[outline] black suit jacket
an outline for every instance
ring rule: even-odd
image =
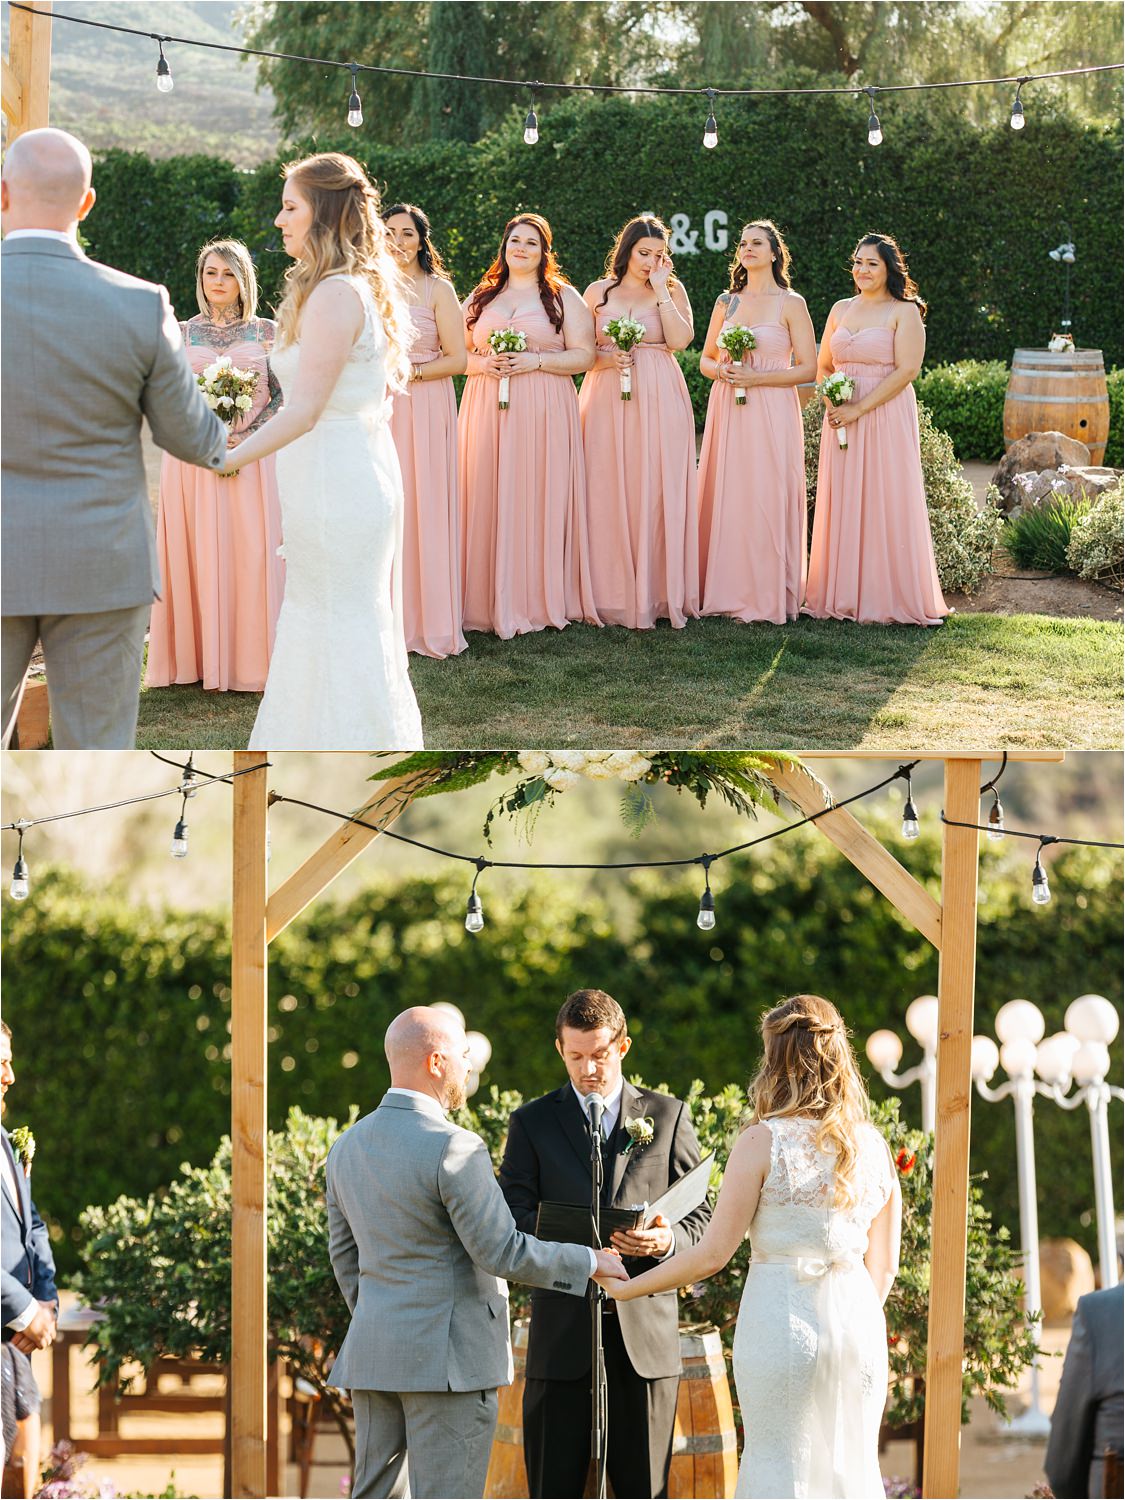
[[[590,1147],[583,1110],[569,1081],[561,1089],[524,1105],[513,1113],[499,1175],[501,1186],[519,1229],[532,1233],[540,1201],[586,1204],[590,1198]],[[624,1083],[618,1122],[610,1146],[607,1203],[614,1208],[653,1202],[702,1159],[686,1104],[671,1096]],[[533,1378],[567,1380],[582,1378],[591,1368],[590,1319],[587,1301],[533,1288],[526,1375]],[[676,1292],[669,1292],[614,1305],[626,1350],[636,1374],[647,1379],[679,1375],[680,1361]],[[711,1214],[707,1203],[673,1226],[677,1249],[698,1241]],[[653,1143],[626,1152],[625,1120],[648,1116],[655,1122]],[[631,1275],[637,1275],[656,1264],[650,1257],[625,1260]]]
[[[57,1301],[55,1270],[48,1232],[34,1206],[28,1182],[12,1148],[7,1130],[0,1128],[0,1147],[14,1168],[20,1197],[20,1212],[12,1202],[7,1187],[0,1187],[0,1241],[2,1245],[2,1339],[6,1342],[13,1336],[7,1325],[10,1318],[19,1316],[33,1301]]]

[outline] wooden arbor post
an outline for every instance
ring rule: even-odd
[[[52,0],[26,0],[39,15],[26,10],[9,8],[9,54],[2,64],[2,107],[8,123],[8,144],[25,131],[45,127],[49,124],[50,69],[51,65]]]
[[[343,823],[266,901],[265,868],[266,771],[235,780],[234,860],[232,1109],[233,1173],[232,1361],[233,1495],[241,1499],[266,1495],[266,1289],[265,1184],[266,1097],[265,1086],[266,945],[333,881],[409,804],[426,779],[417,777],[387,781],[356,815],[378,824],[378,829]],[[969,1162],[970,1062],[975,976],[978,833],[970,828],[944,827],[941,904],[845,809],[835,809],[813,825],[939,950],[939,1026],[932,1260],[942,1268],[930,1283],[924,1494],[929,1497],[958,1495]],[[981,761],[996,758],[995,752],[933,752],[911,757],[945,762],[945,815],[957,822],[978,823]],[[796,770],[781,767],[770,779],[805,813],[823,810],[823,794],[812,779]],[[1009,760],[1062,761],[1063,752],[1009,752]],[[239,753],[235,769],[261,763],[265,756]],[[897,760],[886,752],[855,752],[851,758]],[[805,759],[843,758],[832,752],[812,752]]]

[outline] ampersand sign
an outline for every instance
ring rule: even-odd
[[[690,230],[690,217],[684,213],[672,214],[670,221],[671,236],[670,249],[673,256],[683,254],[699,254],[698,242],[699,232]]]

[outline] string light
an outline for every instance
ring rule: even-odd
[[[173,90],[174,84],[170,68],[163,51],[163,40],[158,40],[159,52],[156,74],[156,85],[158,90],[163,93],[168,93]]]
[[[476,888],[480,875],[488,862],[479,857],[475,862],[477,867],[467,904],[464,925],[467,932],[474,934],[482,930],[484,923],[484,918],[482,904]]]
[[[363,125],[362,103],[357,87],[357,77],[358,65],[353,62],[348,65],[351,72],[351,90],[348,102],[348,108],[346,120],[349,127],[357,128]]]
[[[988,839],[995,842],[1003,840],[1005,830],[1003,810],[998,794],[993,792],[994,801],[988,816],[988,828],[987,835]]]
[[[711,87],[706,90],[708,101],[708,112],[702,144],[706,149],[714,149],[718,143],[718,132],[714,109],[715,90]]]
[[[873,147],[880,145],[883,140],[881,125],[875,110],[875,96],[876,90],[875,86],[869,86],[866,90],[869,100],[869,117],[867,127],[868,144]]]
[[[526,145],[534,145],[539,141],[538,123],[534,103],[530,107],[525,120],[523,135],[523,140]]]
[[[186,858],[189,852],[188,843],[188,827],[186,819],[186,803],[189,798],[184,793],[180,817],[176,824],[170,847],[171,857],[180,859]]]
[[[703,855],[700,861],[703,865],[705,876],[705,888],[701,896],[697,918],[697,927],[702,930],[709,931],[715,929],[716,921],[714,900],[709,881],[709,874],[710,866],[713,861],[713,855]]]
[[[1042,840],[1037,851],[1032,877],[1032,899],[1035,904],[1045,905],[1050,902],[1051,896],[1047,874],[1041,862],[1041,854],[1047,840]]]
[[[906,771],[905,776],[907,791],[902,816],[902,836],[907,839],[916,839],[919,835],[918,813],[912,798],[912,789],[910,772]]]
[[[1023,104],[1021,98],[1022,85],[1027,79],[1021,79],[1017,86],[1016,93],[1013,101],[1010,119],[1010,125],[1013,130],[1022,130],[1026,124]]]
[[[28,866],[23,854],[23,840],[26,825],[17,824],[19,839],[19,846],[10,886],[10,897],[18,901],[27,900],[30,890]]]

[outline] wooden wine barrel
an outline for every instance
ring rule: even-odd
[[[672,1497],[699,1497],[703,1500],[726,1500],[734,1494],[738,1463],[734,1417],[720,1335],[715,1331],[681,1330],[681,1371],[668,1493]],[[487,1500],[519,1500],[529,1494],[523,1455],[522,1412],[528,1330],[526,1320],[518,1320],[513,1330],[514,1382],[499,1392],[498,1420],[485,1487]]]
[[[1014,352],[1005,402],[1003,428],[1005,447],[1032,432],[1056,431],[1085,443],[1091,449],[1091,465],[1101,465],[1109,432],[1109,407],[1102,351],[1090,349],[1059,353],[1042,350],[1018,349]]]

